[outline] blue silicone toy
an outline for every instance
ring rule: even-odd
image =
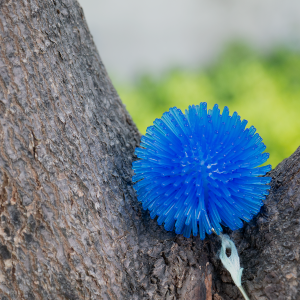
[[[227,106],[221,115],[217,104],[207,111],[207,104],[204,102],[196,106],[190,106],[184,115],[179,108],[173,107],[160,118],[155,120],[153,126],[148,127],[146,135],[142,137],[140,147],[135,149],[135,153],[140,160],[133,162],[135,188],[139,200],[142,204],[144,209],[149,209],[151,218],[158,216],[157,222],[164,225],[166,230],[171,231],[175,227],[175,232],[189,238],[192,232],[195,237],[199,231],[201,240],[205,238],[205,232],[211,234],[213,228],[218,235],[222,232],[221,224],[234,230],[243,227],[243,220],[248,221],[259,212],[269,188],[270,177],[258,177],[271,170],[271,166],[257,167],[267,161],[269,154],[263,153],[266,148],[253,126],[246,129],[247,120],[241,121],[240,117],[235,111],[231,117]]]

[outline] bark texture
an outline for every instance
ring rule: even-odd
[[[0,300],[17,299],[164,299],[205,300],[242,299],[217,257],[220,246],[219,238],[213,236],[202,242],[199,237],[187,239],[164,230],[142,210],[136,199],[131,183],[133,153],[140,140],[140,135],[114,89],[98,54],[84,18],[82,10],[76,0],[0,0],[0,258]],[[242,230],[231,234],[241,253],[242,265],[246,268],[244,276],[245,285],[253,299],[299,299],[298,287],[299,259],[299,217],[300,197],[297,183],[300,166],[300,150],[270,173],[274,177],[271,194],[262,213]]]
[[[0,279],[1,299],[142,299],[179,297],[184,289],[192,296],[194,287],[205,295],[205,285],[200,287],[196,283],[204,283],[204,273],[200,272],[199,266],[208,273],[207,258],[203,256],[199,265],[201,244],[185,240],[179,245],[175,240],[175,235],[164,231],[141,210],[136,200],[131,181],[133,152],[139,141],[140,135],[110,82],[87,27],[82,10],[76,1],[41,0],[19,1],[1,1],[0,28],[0,64],[1,108],[0,176],[1,180]],[[186,268],[191,260],[194,268]],[[196,247],[195,255],[191,247]]]

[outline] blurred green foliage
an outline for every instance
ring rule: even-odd
[[[184,110],[190,105],[208,102],[208,108],[212,108],[217,102],[222,110],[225,105],[230,109],[231,114],[236,110],[242,118],[248,120],[248,126],[254,125],[266,144],[270,157],[269,162],[274,167],[285,158],[291,155],[300,144],[300,53],[292,50],[280,49],[265,56],[259,55],[245,46],[237,45],[231,47],[212,65],[203,70],[195,71],[174,70],[169,72],[159,79],[155,79],[149,76],[142,76],[132,85],[117,85],[117,89],[122,100],[143,135],[147,127],[151,125],[155,118],[160,118],[165,111],[174,106]]]

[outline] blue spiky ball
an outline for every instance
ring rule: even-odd
[[[157,222],[160,226],[163,222],[166,230],[170,231],[174,229],[177,234],[182,234],[186,237],[190,237],[191,233],[195,236],[199,233],[201,239],[205,239],[205,232],[211,234],[213,228],[218,235],[222,232],[221,224],[233,230],[243,227],[243,220],[248,221],[259,212],[269,188],[270,177],[258,177],[271,170],[271,166],[257,167],[267,161],[269,154],[264,152],[266,148],[256,130],[253,126],[246,129],[247,121],[241,120],[239,115],[235,112],[230,117],[228,107],[225,107],[221,115],[217,104],[207,111],[207,104],[203,102],[196,106],[189,106],[184,115],[181,110],[175,107],[164,113],[161,119],[156,119],[153,125],[147,128],[146,135],[142,136],[140,147],[135,149],[135,153],[140,160],[133,162],[135,189],[144,209],[149,209],[151,218],[158,216]]]

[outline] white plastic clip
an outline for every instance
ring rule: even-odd
[[[229,236],[224,234],[220,234],[221,242],[222,240],[222,245],[220,254],[220,258],[225,268],[229,271],[234,282],[239,289],[246,300],[250,300],[246,293],[241,284],[241,280],[243,268],[240,268],[240,261],[236,247],[234,243],[229,237]],[[231,255],[228,257],[226,253],[226,249],[231,250]]]

